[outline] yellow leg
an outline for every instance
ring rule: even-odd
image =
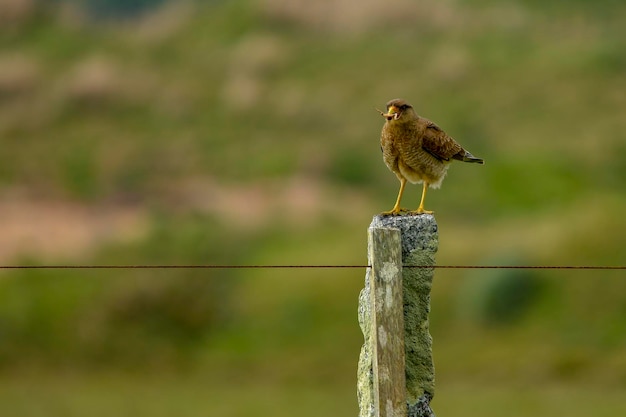
[[[406,183],[407,180],[405,178],[401,178],[400,181],[401,182],[399,191],[396,202],[392,210],[384,212],[380,214],[387,215],[392,215],[399,214],[402,210],[400,207],[400,205],[402,197]]]
[[[425,197],[427,192],[428,186],[428,184],[425,180],[423,183],[423,189],[420,204],[417,210],[412,213],[421,214],[431,214],[434,212],[425,210],[424,207]]]

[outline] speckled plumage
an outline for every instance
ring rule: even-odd
[[[422,199],[417,213],[427,213],[423,205],[427,187],[439,188],[447,172],[450,162],[454,159],[465,162],[484,163],[482,159],[475,157],[467,151],[433,122],[416,114],[411,105],[401,99],[393,99],[386,104],[387,113],[381,113],[386,119],[381,134],[381,147],[385,164],[397,176],[401,183],[400,191],[394,208],[386,214],[396,214],[400,212],[400,202],[406,181],[424,184]]]

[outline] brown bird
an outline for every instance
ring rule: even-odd
[[[401,200],[407,180],[413,183],[423,183],[423,189],[420,204],[416,211],[410,212],[416,214],[433,213],[424,209],[424,201],[428,187],[439,188],[447,172],[448,167],[452,160],[484,164],[483,159],[477,158],[467,151],[435,124],[429,120],[417,115],[412,106],[402,99],[393,99],[386,104],[387,113],[380,112],[386,120],[381,133],[381,148],[385,164],[400,179],[400,188],[395,205],[392,210],[382,213],[395,215],[405,210],[400,208]]]

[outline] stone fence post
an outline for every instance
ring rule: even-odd
[[[365,286],[359,297],[359,322],[365,341],[359,358],[357,391],[360,411],[359,417],[435,417],[429,405],[434,393],[434,368],[432,356],[432,339],[429,332],[430,293],[434,272],[435,256],[438,246],[437,225],[433,215],[411,215],[407,216],[375,216],[368,230],[368,268],[365,279]]]

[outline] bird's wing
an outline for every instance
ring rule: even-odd
[[[458,154],[464,152],[464,149],[453,139],[449,136],[438,126],[434,123],[426,119],[422,119],[422,123],[426,124],[424,131],[422,145],[423,149],[437,159],[446,161]]]

